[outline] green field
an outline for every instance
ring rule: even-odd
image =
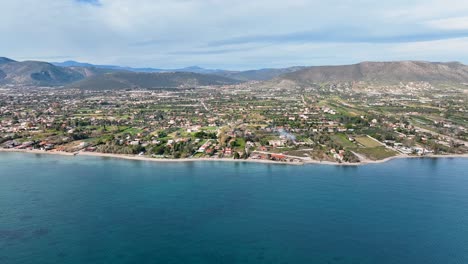
[[[202,153],[198,152],[199,153],[195,153],[193,156],[193,158],[200,158],[204,156],[206,154]]]
[[[411,119],[415,121],[416,123],[421,124],[427,125],[428,124],[433,124],[433,121],[427,118],[420,116],[411,116]]]
[[[203,127],[199,130],[206,131],[217,131],[218,129],[218,127],[214,127],[206,126],[207,127]]]
[[[346,148],[352,148],[356,147],[356,145],[350,141],[349,141],[348,137],[344,134],[336,134],[331,136],[332,140],[338,144]]]
[[[241,138],[237,138],[235,142],[236,149],[239,150],[243,151],[245,148],[245,143],[246,145],[245,139]]]
[[[397,153],[394,151],[388,149],[383,146],[378,147],[366,148],[361,148],[355,149],[356,152],[364,155],[370,159],[373,160],[381,160],[390,157],[395,156]]]
[[[382,144],[366,136],[360,136],[355,138],[355,140],[360,144],[367,148],[382,147]]]
[[[136,128],[129,128],[125,130],[120,133],[121,134],[128,134],[135,135],[142,132],[143,130]]]

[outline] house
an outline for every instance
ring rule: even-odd
[[[274,160],[283,161],[287,159],[287,157],[283,154],[271,154],[271,159]]]
[[[33,144],[33,142],[24,142],[24,143],[17,147],[15,148],[20,149],[25,149],[32,146]]]
[[[136,146],[140,144],[140,141],[138,140],[133,140],[135,141],[131,141],[129,144],[133,146]]]
[[[232,155],[232,149],[230,148],[225,148],[224,150],[224,154],[227,155]]]
[[[214,149],[212,148],[210,148],[206,150],[205,153],[210,155],[214,153]]]
[[[88,147],[84,150],[88,152],[92,152],[96,151],[96,147]]]
[[[275,147],[279,147],[284,146],[285,140],[269,140],[269,145]]]
[[[333,157],[337,160],[343,161],[341,160],[343,160],[343,156],[339,154],[334,154]]]
[[[203,144],[197,151],[198,152],[203,152],[201,153],[205,152],[206,149],[211,145],[211,141],[209,140]]]
[[[53,144],[46,144],[43,149],[46,150],[51,150],[56,146]]]

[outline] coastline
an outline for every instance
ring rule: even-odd
[[[269,160],[245,159],[210,158],[192,158],[176,159],[156,158],[134,155],[114,154],[90,152],[80,152],[74,153],[58,151],[45,151],[39,150],[17,149],[8,149],[0,148],[0,152],[11,152],[35,154],[60,155],[65,156],[85,156],[107,158],[111,158],[131,160],[168,163],[179,162],[207,162],[240,162],[269,164],[284,165],[322,165],[345,166],[358,166],[370,164],[378,164],[387,162],[396,159],[427,158],[468,158],[468,154],[431,155],[423,156],[419,156],[399,155],[380,160],[371,160],[367,159],[357,163],[341,163],[328,161],[310,160],[305,160],[301,162],[281,162]]]

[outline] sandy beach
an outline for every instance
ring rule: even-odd
[[[28,150],[30,149],[8,149],[0,148],[0,152],[15,152],[35,154],[60,155],[69,156],[81,156],[102,157],[132,160],[158,162],[208,162],[212,161],[219,162],[238,162],[261,163],[266,164],[289,165],[300,165],[315,164],[339,166],[355,166],[384,163],[391,160],[406,158],[468,158],[468,154],[433,155],[421,156],[398,155],[381,160],[371,160],[369,159],[363,160],[359,163],[341,163],[328,161],[312,160],[305,160],[301,162],[283,162],[268,160],[246,159],[211,158],[188,158],[180,159],[158,158],[153,158],[145,156],[131,155],[115,154],[91,152],[78,152],[74,153],[58,151]]]

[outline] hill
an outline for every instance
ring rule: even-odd
[[[53,65],[61,67],[82,68],[91,68],[104,70],[117,71],[123,71],[142,72],[162,72],[166,70],[151,68],[136,68],[120,66],[112,65],[97,65],[93,64],[74,61],[66,61],[64,62],[51,62]]]
[[[272,79],[277,77],[283,74],[294,72],[306,68],[298,66],[296,67],[285,68],[273,69],[268,68],[266,69],[253,70],[243,71],[221,71],[213,73],[214,74],[227,77],[238,80],[243,81],[264,81]]]
[[[66,84],[83,79],[85,76],[76,70],[65,68],[55,66],[49,63],[36,61],[29,61],[19,62],[3,58],[2,57],[0,65],[0,84],[31,86],[57,86]]]
[[[70,84],[68,87],[73,88],[96,90],[128,89],[132,88],[151,89],[170,88],[191,87],[213,85],[219,85],[234,84],[239,81],[220,76],[183,72],[148,73],[122,72],[116,72],[99,75],[96,75],[75,83]]]
[[[76,66],[64,67],[57,66],[50,63],[38,61],[25,61],[21,62],[0,56],[0,85],[38,86],[63,86],[92,76],[99,75],[115,71],[114,70],[108,69],[104,69],[93,67]]]
[[[64,62],[52,62],[52,64],[62,67],[74,67],[87,68],[104,69],[116,71],[147,72],[145,73],[164,72],[187,72],[203,74],[212,74],[242,81],[249,81],[253,80],[260,81],[269,80],[283,74],[296,71],[305,67],[296,67],[273,69],[265,69],[241,71],[233,71],[218,69],[208,69],[196,66],[192,66],[183,68],[175,69],[142,68],[136,68],[112,65],[98,65],[87,63],[72,61],[66,61]]]
[[[280,80],[289,80],[301,84],[306,84],[335,81],[364,81],[389,83],[418,81],[422,81],[436,83],[444,82],[461,83],[468,82],[468,66],[455,62],[444,63],[438,62],[408,61],[399,61],[395,62],[364,62],[352,65],[334,66],[320,66],[308,67],[301,70],[290,73],[284,74],[279,77]]]
[[[166,88],[232,84],[245,81],[270,81],[263,85],[280,84],[288,86],[303,85],[309,85],[314,83],[344,81],[361,81],[385,83],[392,83],[416,81],[423,81],[433,83],[468,83],[468,66],[455,62],[444,63],[440,62],[408,61],[382,62],[364,62],[351,65],[331,66],[295,67],[276,69],[266,69],[243,71],[214,70],[201,68],[196,66],[172,70],[168,70],[148,68],[133,68],[108,65],[96,65],[71,61],[55,64],[37,61],[28,61],[20,62],[0,56],[0,85],[45,86],[65,86],[69,87],[101,89],[154,88]]]
[[[52,62],[54,65],[62,67],[72,67],[104,69],[108,70],[117,71],[145,72],[147,73],[162,72],[188,72],[204,74],[211,74],[219,72],[224,72],[224,70],[217,70],[207,69],[196,66],[192,66],[183,68],[175,69],[162,69],[146,67],[142,68],[136,68],[123,66],[109,65],[97,65],[93,64],[74,61],[67,61],[63,62]]]
[[[0,64],[8,63],[12,62],[16,62],[14,60],[4,57],[0,57]]]

